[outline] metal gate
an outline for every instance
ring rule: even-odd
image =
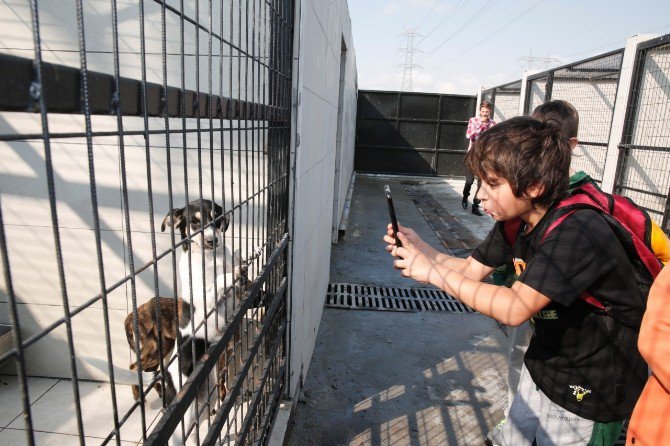
[[[34,445],[57,418],[81,443],[119,444],[126,441],[163,446],[174,432],[199,444],[265,444],[287,380],[287,265],[291,88],[292,84],[293,1],[289,0],[202,0],[194,2],[78,0],[72,3],[31,1],[2,8],[6,23],[3,40],[15,43],[0,50],[0,256],[3,272],[0,293],[0,343],[0,373],[16,375],[21,414],[8,429],[24,432],[27,444]],[[73,409],[49,404],[49,392],[58,387]],[[152,369],[142,371],[148,350],[158,359]],[[170,380],[181,390],[171,399]],[[44,379],[56,382],[45,392]],[[192,424],[180,422],[192,412]]]
[[[419,93],[368,91],[360,90],[358,99],[356,139],[355,170],[359,172],[450,176],[462,176],[466,173],[463,161],[469,142],[465,136],[468,119],[474,115],[476,108],[476,96],[450,95]]]
[[[638,44],[623,134],[619,148],[619,157],[615,182],[615,192],[629,197],[646,210],[655,221],[663,228],[666,233],[670,234],[670,126],[669,121],[670,115],[670,34]]]

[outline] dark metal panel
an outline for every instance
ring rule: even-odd
[[[439,149],[457,150],[466,151],[470,141],[465,137],[467,128],[467,124],[440,123],[441,128],[440,133]]]
[[[397,99],[399,93],[385,92],[359,91],[358,102],[357,117],[362,118],[394,118],[398,116],[397,105]]]
[[[395,160],[397,167],[397,173],[428,175],[434,175],[435,173],[432,166],[433,163],[434,151],[422,151],[410,149],[405,150],[397,150]]]
[[[357,126],[357,145],[393,146],[399,146],[408,147],[409,143],[402,138],[396,127],[395,121],[365,120],[359,120]]]
[[[435,95],[401,94],[400,113],[400,117],[407,119],[425,119],[438,120],[438,108],[439,96]]]
[[[477,97],[459,96],[453,96],[445,95],[442,99],[442,104],[440,114],[440,120],[451,120],[468,121],[469,118],[475,115],[477,107]]]
[[[437,123],[399,122],[399,131],[400,141],[405,144],[397,144],[395,145],[419,148],[434,148],[435,136],[437,129]]]
[[[462,167],[463,152],[467,149],[468,142],[465,136],[468,119],[475,114],[477,97],[473,96],[366,91],[360,91],[356,136],[355,170],[363,172],[451,176],[464,174]],[[461,159],[456,162],[439,162],[440,158],[454,158]],[[438,154],[442,149],[457,153]],[[398,108],[402,111],[400,115],[395,114]]]
[[[438,172],[446,172],[440,175],[453,176],[465,176],[467,172],[464,162],[465,153],[459,152],[437,152],[437,168]]]

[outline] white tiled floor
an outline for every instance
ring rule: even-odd
[[[29,378],[29,388],[31,404],[31,412],[36,444],[65,446],[79,444],[78,433],[72,384],[70,380],[39,378]],[[113,429],[113,413],[110,383],[80,381],[79,389],[82,412],[83,429],[87,444],[100,444]],[[0,446],[26,445],[26,433],[22,416],[23,409],[17,376],[0,375]],[[121,428],[122,445],[132,445],[142,442],[142,425],[139,408],[135,410]],[[130,386],[116,384],[116,395],[119,417],[123,417],[134,402]],[[148,398],[145,412],[147,431],[150,432],[152,424],[156,422],[161,411],[160,401],[153,391]]]

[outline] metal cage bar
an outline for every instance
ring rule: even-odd
[[[265,444],[286,385],[287,362],[287,265],[293,24],[292,0],[201,0],[195,3],[140,0],[132,10],[124,9],[124,25],[135,19],[134,47],[128,47],[129,30],[120,23],[118,2],[104,2],[109,22],[100,30],[90,28],[88,3],[77,0],[70,12],[77,26],[72,43],[77,59],[56,61],[47,45],[54,24],[41,22],[42,2],[32,0],[25,7],[31,15],[29,36],[34,55],[0,54],[0,114],[25,125],[4,126],[0,134],[1,149],[20,165],[38,154],[45,175],[29,181],[10,171],[5,174],[20,186],[4,187],[0,202],[0,257],[3,264],[3,293],[7,298],[14,343],[12,350],[0,354],[0,368],[15,370],[22,400],[27,444],[35,444],[35,433],[45,421],[33,417],[31,402],[31,375],[44,366],[36,352],[55,346],[66,353],[53,374],[69,385],[80,445],[93,434],[105,444],[127,441],[164,445],[174,432],[200,444]],[[17,201],[27,195],[47,210],[50,245],[38,254],[42,263],[52,265],[41,274],[56,286],[43,297],[36,293],[22,253],[26,241],[17,235]],[[90,380],[101,383],[109,419],[104,433],[91,427],[85,400]],[[32,300],[61,305],[63,312],[43,322],[29,320],[23,309]],[[144,369],[147,325],[158,334],[155,347],[156,365]],[[92,33],[108,34],[109,59],[101,65]],[[210,258],[203,247],[219,227],[224,228]],[[164,399],[165,409],[159,412],[148,404],[155,398]],[[178,226],[175,212],[182,210],[188,227]],[[83,212],[77,184],[80,180],[86,191]],[[73,265],[72,258],[89,259],[90,266]],[[43,223],[29,221],[28,230],[37,232]],[[91,233],[91,243],[77,240],[79,234]],[[179,391],[171,402],[169,390],[174,382]],[[136,369],[131,374],[125,362],[129,357]],[[190,423],[181,423],[186,413],[194,413]],[[209,217],[206,199],[216,204]],[[183,308],[192,309],[181,324]],[[161,225],[155,216],[168,213]],[[75,160],[71,171],[63,160]],[[201,340],[208,348],[199,352]]]

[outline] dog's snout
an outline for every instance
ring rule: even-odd
[[[211,236],[213,237],[206,237],[204,241],[205,245],[205,247],[211,249],[217,246],[218,240],[216,236]]]

